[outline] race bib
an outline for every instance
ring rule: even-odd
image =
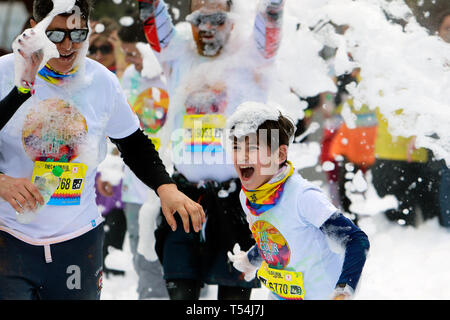
[[[60,184],[57,189],[50,198],[49,205],[67,206],[68,205],[80,205],[81,196],[84,185],[85,178],[87,167],[85,164],[79,163],[51,162],[36,161],[34,167],[32,178],[33,183],[36,178],[41,176],[46,173],[51,172],[55,166],[61,167],[64,171],[60,177]]]
[[[291,271],[274,269],[269,267],[265,260],[257,273],[257,277],[266,287],[277,295],[284,299],[291,300],[304,300],[303,276],[301,272],[297,272]]]
[[[223,152],[224,150],[222,143],[222,138],[226,123],[226,118],[224,115],[216,114],[209,114],[205,115],[188,115],[184,116],[184,121],[183,125],[184,131],[184,142],[187,152]]]

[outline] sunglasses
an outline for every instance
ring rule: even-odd
[[[71,41],[75,43],[79,43],[85,41],[87,38],[89,29],[74,29],[72,30],[50,30],[46,31],[46,35],[51,42],[55,43],[59,43],[63,42],[67,35]]]
[[[93,55],[97,53],[97,51],[101,51],[99,52],[104,55],[109,54],[113,51],[113,47],[110,45],[105,44],[100,46],[91,45],[89,48],[89,55]]]
[[[196,13],[192,14],[186,18],[187,21],[198,27],[199,26],[203,24],[209,23],[214,26],[221,26],[225,24],[228,18],[227,13],[223,12],[219,12],[211,14],[203,14],[199,12],[194,12]]]

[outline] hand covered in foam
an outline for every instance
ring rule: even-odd
[[[35,79],[35,78],[43,59],[43,51],[38,44],[40,40],[33,29],[27,29],[22,34],[17,37],[12,46],[15,56],[15,64],[16,76],[15,83],[17,87],[21,87],[30,88]]]
[[[248,258],[247,252],[241,251],[240,247],[238,243],[236,243],[233,248],[233,253],[229,252],[227,253],[228,257],[233,264],[233,267],[240,271],[244,273],[244,278],[246,281],[250,281],[255,278],[258,267],[255,266],[251,264]]]
[[[45,34],[44,30],[37,25],[35,28],[26,29],[25,31],[16,38],[12,45],[13,50],[15,57],[15,85],[18,87],[30,88],[34,82],[37,73],[45,64],[48,60],[54,57],[59,57],[59,53],[57,50],[56,45],[49,40]]]

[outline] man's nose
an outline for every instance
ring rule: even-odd
[[[214,25],[210,23],[212,22],[207,21],[203,22],[202,22],[199,27],[200,27],[200,30],[212,30],[214,27]]]
[[[66,36],[63,41],[59,44],[60,49],[62,49],[68,51],[72,48],[72,42],[68,36]]]

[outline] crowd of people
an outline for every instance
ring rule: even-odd
[[[91,0],[75,0],[76,10],[53,13],[52,0],[34,0],[34,12],[29,24],[13,44],[14,52],[0,58],[0,196],[4,201],[0,203],[0,299],[100,299],[102,275],[122,276],[125,271],[109,268],[105,262],[110,246],[122,250],[127,234],[138,280],[138,299],[198,300],[205,285],[218,285],[218,300],[249,300],[253,288],[268,287],[272,299],[349,299],[354,296],[370,246],[368,237],[358,225],[358,213],[352,211],[352,178],[359,173],[369,176],[379,197],[394,195],[399,205],[383,213],[388,219],[405,226],[418,226],[421,220],[437,218],[442,227],[450,227],[449,187],[450,171],[444,160],[436,160],[431,150],[415,147],[415,137],[392,136],[385,115],[375,106],[357,106],[346,89],[347,84],[361,81],[361,69],[333,77],[338,92],[323,92],[314,97],[298,97],[308,103],[306,116],[296,123],[284,113],[283,108],[268,102],[270,82],[259,69],[275,64],[281,40],[285,0],[261,1],[257,9],[252,37],[253,47],[243,47],[237,53],[227,48],[235,25],[230,17],[234,4],[232,0],[190,0],[186,24],[174,24],[164,0],[137,0],[139,14],[124,26],[108,18],[91,20]],[[327,171],[327,190],[323,190],[304,179],[289,159],[288,146],[309,127],[310,119],[316,111],[323,115],[320,163],[332,166]],[[40,209],[36,220],[28,224],[18,223],[15,216],[45,203],[31,179],[42,162],[51,170],[57,164],[65,166],[64,179],[83,181],[80,187],[54,193],[50,204]],[[156,225],[152,242],[156,255],[151,259],[139,250],[139,243],[148,240],[142,232],[147,203],[159,211],[151,217]],[[106,157],[123,158],[120,171],[112,182],[100,169]],[[45,22],[44,36],[56,46],[59,56],[46,61],[38,30]],[[450,43],[450,16],[449,12],[440,19],[439,37]],[[162,69],[148,76],[148,52],[152,53]],[[337,241],[344,250],[335,252],[327,238]],[[349,112],[355,116],[352,124],[342,115]],[[70,25],[74,15],[79,15],[79,25]],[[243,56],[252,60],[251,64],[242,64]],[[231,151],[225,147],[227,138],[231,143]],[[76,266],[84,271],[78,279]],[[345,32],[345,26],[338,26],[338,32]]]

